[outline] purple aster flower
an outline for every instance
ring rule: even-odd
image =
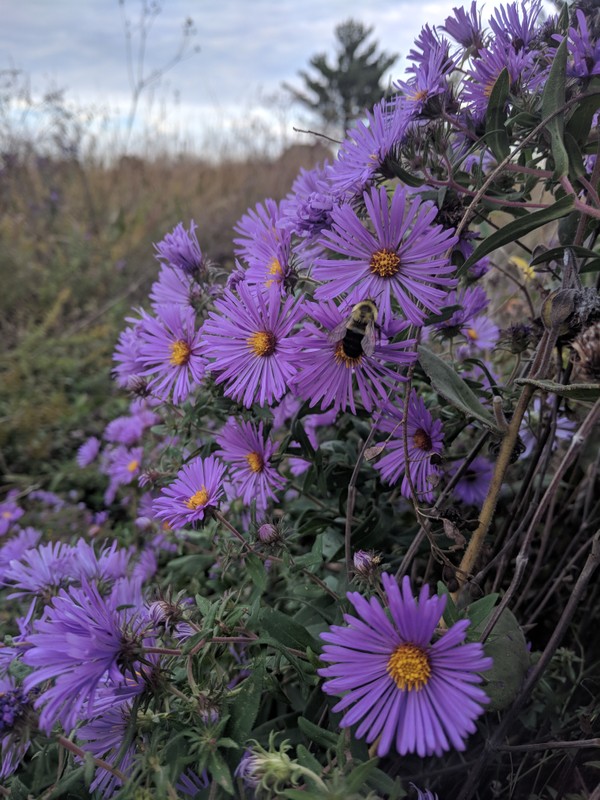
[[[143,319],[127,318],[132,324],[121,333],[113,355],[113,361],[117,363],[112,373],[119,387],[128,389],[140,379],[141,370],[138,359],[141,342],[140,335]],[[148,315],[142,312],[144,317]]]
[[[166,235],[162,241],[154,245],[157,252],[156,258],[160,261],[189,275],[197,276],[206,270],[206,264],[199,245],[195,231],[197,226],[192,219],[187,232],[181,222],[174,228],[172,232]]]
[[[205,373],[206,363],[202,352],[203,348],[199,331],[195,331],[195,314],[193,309],[175,305],[167,305],[157,307],[157,319],[147,316],[140,334],[141,342],[138,359],[141,375],[152,376],[148,388],[163,400],[168,400],[172,392],[173,403],[177,404],[185,400],[188,396],[200,383]]]
[[[48,681],[53,681],[52,686],[44,691],[35,702],[35,707],[43,709],[40,716],[40,728],[48,734],[58,719],[66,732],[70,732],[80,718],[91,714],[97,691],[103,682],[110,681],[115,690],[125,684],[126,676],[120,669],[132,667],[132,657],[139,652],[140,638],[135,632],[134,611],[130,608],[118,608],[122,603],[118,592],[102,598],[94,585],[83,583],[81,588],[70,587],[68,591],[62,590],[47,608],[44,617],[35,623],[36,632],[27,637],[31,647],[23,654],[23,662],[35,669],[24,681],[24,690],[28,691]],[[135,679],[136,675],[132,670],[130,677]]]
[[[470,110],[476,120],[483,120],[488,107],[490,94],[497,79],[504,68],[508,70],[511,92],[516,93],[520,90],[527,89],[533,89],[544,80],[545,74],[538,69],[533,53],[521,49],[516,52],[512,47],[508,46],[505,40],[492,39],[489,44],[472,63],[472,67],[466,71],[468,78],[462,85],[462,100],[468,104]]]
[[[239,298],[226,289],[223,299],[215,302],[215,312],[210,312],[209,317],[202,329],[203,338],[207,346],[207,354],[214,359],[211,369],[219,373],[216,383],[226,383],[225,394],[249,408],[255,400],[262,406],[278,401],[285,394],[296,371],[297,345],[292,330],[302,317],[302,305],[291,297],[282,300],[280,293],[274,289],[254,295],[244,283],[238,286]]]
[[[142,417],[126,415],[117,417],[109,422],[104,431],[103,436],[107,441],[122,444],[130,447],[141,440],[144,429],[144,423]]]
[[[405,188],[398,186],[389,205],[385,188],[374,188],[364,194],[364,201],[374,233],[361,221],[354,209],[347,204],[333,211],[333,230],[323,232],[323,244],[343,258],[318,259],[313,270],[314,279],[326,281],[315,293],[316,299],[329,299],[348,292],[350,305],[369,297],[375,299],[379,310],[380,320],[383,324],[392,317],[391,297],[395,298],[403,314],[414,324],[422,325],[425,315],[420,305],[438,314],[448,289],[456,283],[449,276],[455,269],[444,253],[458,241],[451,231],[433,223],[438,210],[432,202],[421,202],[418,197],[408,198]]]
[[[405,110],[413,117],[421,115],[428,109],[430,113],[439,114],[443,103],[438,103],[434,109],[431,105],[432,98],[448,93],[447,75],[456,66],[449,56],[447,43],[445,41],[430,51],[428,59],[419,64],[412,69],[413,75],[408,82],[404,81],[398,81],[394,83],[395,88],[402,92]]]
[[[570,27],[567,45],[571,59],[567,67],[567,74],[572,77],[583,78],[600,74],[600,40],[591,40],[584,12],[577,8],[576,13],[578,28]],[[554,38],[561,40],[563,38],[558,35]]]
[[[83,443],[78,450],[76,458],[77,463],[80,468],[84,468],[91,464],[96,458],[100,450],[100,440],[96,437],[92,436]]]
[[[11,593],[10,598],[34,594],[44,597],[56,591],[56,589],[68,581],[70,577],[70,568],[73,555],[71,547],[63,542],[49,542],[38,547],[26,550],[18,560],[12,560],[4,572],[3,585],[19,590]]]
[[[0,779],[4,779],[15,772],[30,746],[29,729],[34,724],[31,718],[31,703],[26,693],[16,686],[15,682],[10,676],[0,677]]]
[[[190,278],[189,274],[163,265],[159,274],[159,279],[153,284],[149,295],[153,309],[163,305],[179,305],[193,308],[194,301],[202,295],[199,285]]]
[[[271,464],[271,458],[277,446],[264,434],[262,421],[257,426],[252,423],[230,419],[215,439],[221,449],[215,452],[226,462],[231,465],[229,472],[236,493],[247,506],[256,498],[258,509],[265,510],[270,499],[276,499],[275,492],[282,489],[286,483]]]
[[[381,100],[371,111],[367,111],[365,121],[359,120],[353,128],[349,130],[341,145],[336,160],[327,171],[327,177],[335,196],[340,197],[347,193],[355,194],[364,190],[374,179],[386,160],[403,138],[409,118],[401,104],[395,103],[390,105],[386,100]]]
[[[136,745],[131,741],[123,752],[123,744],[135,724],[135,720],[132,716],[132,702],[129,698],[116,703],[113,691],[100,688],[89,716],[90,720],[77,730],[77,737],[83,749],[90,753],[96,758],[102,759],[127,776],[130,772],[136,751]],[[93,781],[90,786],[90,791],[101,790],[103,798],[110,798],[122,784],[121,780],[112,773],[98,766]],[[133,695],[140,693],[143,687],[143,683],[133,683],[128,689]]]
[[[376,575],[377,575],[382,561],[381,556],[372,551],[358,550],[353,554],[353,564],[356,574],[367,579],[371,579]]]
[[[417,792],[416,800],[438,800],[438,795],[433,793],[429,790],[420,790],[415,784],[411,783],[412,788]]]
[[[267,198],[264,204],[258,203],[255,210],[249,210],[236,225],[234,229],[240,235],[233,240],[236,245],[235,253],[246,261],[249,267],[245,274],[245,282],[250,285],[258,285],[267,289],[274,285],[283,292],[286,280],[290,275],[291,236],[290,231],[278,225],[282,215],[278,205],[274,200]]]
[[[188,768],[185,772],[181,774],[175,787],[177,791],[181,793],[186,797],[194,799],[199,795],[200,791],[208,787],[210,782],[207,772],[205,770],[200,777],[191,769]]]
[[[413,72],[417,66],[426,63],[429,59],[432,53],[439,49],[441,42],[434,29],[433,30],[427,23],[421,30],[414,42],[416,49],[410,49],[407,57],[409,61],[414,63],[409,66],[407,72]],[[447,47],[448,43],[442,39]]]
[[[20,561],[26,551],[35,548],[43,534],[32,527],[28,527],[17,532],[13,537],[6,541],[0,549],[0,584],[4,584],[5,580],[6,572],[12,561]]]
[[[530,44],[537,34],[536,23],[541,11],[541,0],[522,0],[519,13],[519,5],[515,2],[500,6],[495,9],[493,16],[489,19],[489,24],[495,36],[504,46],[509,45],[516,51],[525,48]]]
[[[109,476],[110,481],[104,497],[105,502],[108,506],[114,501],[118,488],[123,485],[128,485],[140,474],[144,448],[140,447],[131,449],[120,445],[109,450],[105,450],[100,471]]]
[[[292,185],[292,192],[281,202],[281,216],[278,222],[279,226],[290,231],[303,239],[314,240],[322,230],[329,228],[331,224],[331,211],[337,203],[333,196],[330,184],[327,178],[329,165],[326,161],[322,166],[318,166],[310,170],[302,169]]]
[[[58,510],[63,509],[67,504],[65,500],[56,493],[40,489],[32,491],[28,495],[28,500],[34,500],[52,508]]]
[[[20,518],[24,514],[24,510],[16,503],[14,499],[19,494],[15,491],[11,491],[4,502],[0,503],[0,537],[6,534],[14,522]]]
[[[523,458],[529,457],[552,413],[552,400],[547,400],[543,403],[542,398],[535,396],[529,407],[519,433],[525,447]],[[555,449],[561,441],[571,440],[578,423],[564,415],[564,414],[557,415],[552,448]]]
[[[481,15],[477,10],[477,0],[472,0],[470,13],[463,8],[453,8],[454,16],[447,17],[444,24],[440,29],[443,30],[457,42],[466,48],[472,48],[476,54],[484,47],[484,39],[481,24]]]
[[[203,459],[199,457],[187,463],[179,472],[174,482],[161,490],[161,496],[154,501],[153,508],[157,517],[167,521],[172,528],[193,527],[204,518],[207,509],[217,506],[223,493],[224,466],[214,455]]]
[[[304,430],[309,441],[313,448],[317,450],[319,446],[319,442],[317,432],[318,428],[331,425],[335,422],[338,413],[336,409],[332,409],[324,413],[306,415],[302,420]],[[312,462],[302,458],[293,456],[289,458],[289,465],[291,474],[297,476],[307,471],[312,464]],[[290,446],[294,447],[299,446],[298,442],[290,442]]]
[[[446,337],[450,338],[460,334],[467,336],[467,330],[472,320],[484,312],[490,303],[484,288],[480,286],[474,286],[454,290],[449,292],[444,303],[444,307],[461,306],[448,318],[433,325],[435,329]]]
[[[454,495],[466,504],[473,505],[481,505],[485,499],[493,473],[494,467],[493,463],[483,456],[478,456],[471,463],[454,488]],[[458,470],[463,462],[461,461],[455,463],[451,470],[451,474],[455,474]]]
[[[497,341],[499,333],[499,329],[492,320],[485,316],[479,316],[474,319],[466,326],[460,329],[460,333],[466,339],[466,344],[462,345],[457,352],[457,356],[460,360],[479,354],[481,350],[486,350],[494,347]]]
[[[235,262],[236,268],[229,274],[225,288],[233,292],[237,291],[237,288],[240,283],[244,283],[246,278],[246,270],[236,258]]]
[[[114,539],[111,545],[105,543],[97,553],[92,545],[80,538],[72,549],[72,558],[70,564],[70,571],[72,579],[78,581],[91,581],[107,583],[114,581],[126,575],[131,561],[131,554],[128,550],[119,547],[118,542]]]
[[[433,419],[424,402],[413,389],[409,397],[408,412],[406,421],[409,474],[418,498],[426,502],[433,502],[434,494],[431,478],[440,474],[440,468],[434,461],[438,461],[443,448],[444,433],[441,421]],[[392,435],[386,443],[384,454],[375,466],[387,484],[395,484],[404,473],[401,489],[402,495],[407,498],[411,497],[410,487],[406,472],[406,465],[403,434],[404,407],[402,403],[398,408],[388,405],[385,413],[378,422],[378,428]]]
[[[363,407],[368,411],[387,401],[389,391],[406,379],[395,370],[409,364],[415,360],[416,354],[409,349],[415,344],[413,340],[390,342],[391,337],[405,327],[404,323],[398,323],[387,330],[382,330],[372,355],[361,354],[353,358],[345,352],[342,340],[335,341],[331,335],[346,318],[332,301],[320,303],[306,303],[307,312],[320,327],[311,322],[305,324],[298,340],[297,362],[299,366],[298,374],[294,380],[294,391],[303,398],[310,400],[311,408],[319,403],[324,410],[330,408],[334,412],[349,409],[355,414],[356,410],[354,391],[357,386]]]
[[[35,702],[35,709],[43,708],[40,717],[40,728],[48,734],[58,720],[66,732],[70,732],[79,719],[91,717],[98,690],[104,685],[116,701],[132,694],[131,684],[138,686],[146,671],[135,658],[142,653],[140,626],[146,623],[136,617],[136,610],[129,605],[134,601],[134,592],[113,591],[109,597],[101,597],[96,586],[83,582],[80,588],[62,589],[47,608],[44,617],[35,623],[35,633],[28,635],[28,642],[31,646],[23,655],[23,662],[35,670],[24,679],[23,687],[26,692],[51,680],[52,685],[44,690]]]
[[[466,737],[476,731],[475,720],[481,713],[488,699],[484,691],[476,685],[483,679],[477,674],[492,667],[492,659],[484,656],[483,646],[478,642],[463,644],[469,620],[460,620],[430,643],[445,607],[446,597],[430,596],[426,584],[420,591],[418,605],[413,596],[408,577],[404,578],[401,591],[393,575],[383,573],[382,577],[390,618],[375,596],[368,601],[358,593],[351,592],[346,595],[360,618],[345,613],[346,626],[333,626],[320,637],[327,642],[320,659],[332,665],[317,671],[326,681],[322,688],[328,695],[344,695],[331,711],[344,713],[340,727],[349,727],[361,721],[356,731],[357,738],[365,737],[368,744],[378,739],[377,756],[385,756],[393,746],[400,755],[416,752],[420,756],[439,755],[452,748],[464,751]]]

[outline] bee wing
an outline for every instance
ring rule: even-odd
[[[372,356],[375,350],[376,343],[375,326],[372,322],[367,325],[361,344],[363,352],[366,356]]]
[[[328,332],[328,337],[331,342],[337,342],[343,339],[345,335],[347,330],[348,320],[346,319],[340,323],[332,330]]]

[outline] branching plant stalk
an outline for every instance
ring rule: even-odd
[[[479,526],[474,532],[457,571],[457,580],[460,588],[453,594],[453,600],[457,600],[460,589],[472,574],[485,538],[493,518],[499,496],[517,439],[523,417],[535,390],[533,386],[527,384],[523,388],[501,445],[489,490],[484,502],[479,519]],[[545,375],[547,368],[558,333],[557,326],[545,332],[539,344],[537,353],[532,368],[532,377],[541,378]]]
[[[107,771],[113,775],[124,784],[127,782],[127,776],[116,767],[104,760],[93,756],[89,752],[78,746],[73,742],[62,735],[58,735],[57,740],[60,745],[82,759],[90,758],[96,766],[101,768]]]
[[[490,762],[490,755],[496,751],[538,682],[560,644],[584,595],[588,585],[600,562],[600,530],[593,537],[591,550],[553,633],[538,661],[532,668],[515,700],[488,741],[480,758],[470,771],[467,781],[457,800],[470,800],[476,792],[481,775]]]

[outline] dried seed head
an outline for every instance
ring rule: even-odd
[[[573,377],[575,381],[594,383],[600,383],[600,321],[596,321],[591,325],[583,330],[571,344],[573,365]]]

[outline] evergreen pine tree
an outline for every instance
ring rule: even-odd
[[[284,88],[289,91],[295,100],[310,110],[329,128],[333,127],[342,135],[353,120],[357,118],[365,108],[371,107],[385,95],[385,90],[381,85],[382,76],[397,60],[398,54],[378,53],[378,42],[367,42],[373,31],[373,27],[366,27],[356,20],[350,19],[336,27],[335,34],[338,44],[335,66],[330,66],[326,53],[317,54],[310,59],[310,66],[318,73],[313,77],[304,69],[298,73],[305,83],[305,90],[297,89],[285,83]]]

